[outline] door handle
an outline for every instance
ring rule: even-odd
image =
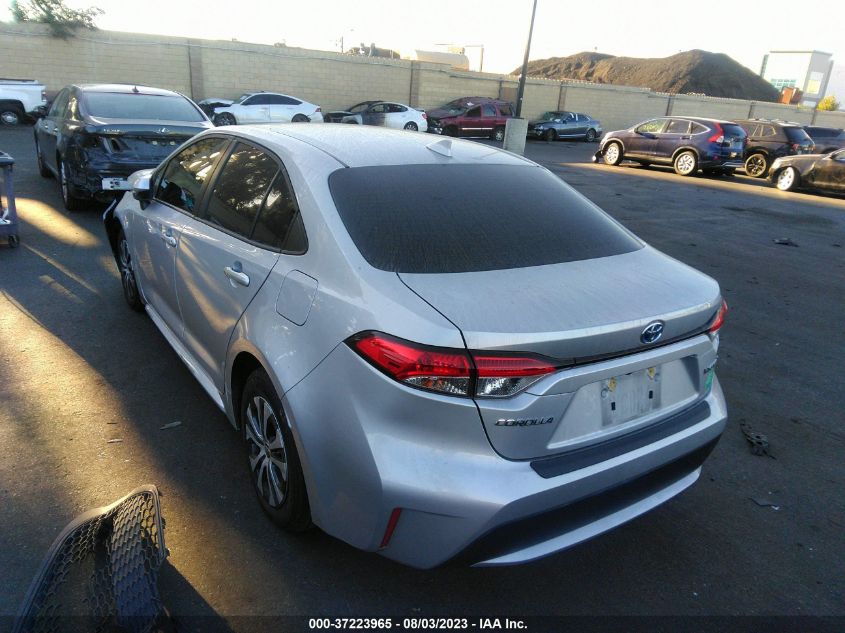
[[[224,269],[224,272],[227,277],[234,282],[243,286],[248,287],[250,283],[250,279],[248,275],[243,272],[241,262],[235,262],[231,267],[227,265]]]
[[[690,138],[690,136],[680,136],[681,140],[689,140]]]
[[[177,245],[177,241],[175,237],[169,234],[161,233],[160,236],[163,241],[170,247],[174,247]]]

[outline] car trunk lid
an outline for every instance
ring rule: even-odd
[[[714,280],[646,246],[633,252],[608,257],[520,269],[432,275],[399,273],[402,282],[460,328],[469,350],[531,353],[550,358],[561,369],[540,379],[523,392],[508,398],[476,398],[484,426],[496,451],[511,459],[527,459],[554,454],[600,440],[691,404],[704,394],[706,373],[715,361],[715,350],[708,336],[697,336],[706,331],[722,303],[718,286]],[[652,343],[644,342],[644,330],[656,321],[662,325],[662,335]],[[603,390],[611,399],[602,399]]]

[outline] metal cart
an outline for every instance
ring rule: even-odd
[[[12,176],[14,161],[12,157],[4,152],[0,151],[0,170],[3,175],[3,186],[0,190],[0,237],[5,236],[11,249],[17,247],[19,243],[18,228],[18,221],[15,204],[15,198],[13,186],[13,176]]]

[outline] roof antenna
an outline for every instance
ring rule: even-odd
[[[134,85],[132,91],[134,92],[132,93],[138,94],[140,92],[137,87],[137,85]]]
[[[442,139],[426,146],[430,150],[436,153],[446,157],[452,157],[452,141],[449,139]]]

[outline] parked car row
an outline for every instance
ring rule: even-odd
[[[671,166],[678,175],[693,176],[700,171],[713,175],[732,175],[735,169],[743,168],[747,176],[757,178],[768,177],[778,188],[785,191],[801,188],[817,189],[835,192],[845,192],[845,152],[835,150],[840,133],[845,139],[845,131],[826,128],[805,128],[798,124],[779,120],[753,119],[729,121],[695,117],[667,116],[647,120],[628,129],[609,132],[603,137],[592,160],[615,166],[627,159],[645,166],[655,164]],[[812,131],[820,138],[828,139],[828,153],[815,154],[816,145],[807,131]]]
[[[427,115],[425,111],[403,104],[379,100],[362,102],[351,106],[346,110],[327,113],[324,117],[324,122],[381,126],[396,129],[426,132],[428,128]]]

